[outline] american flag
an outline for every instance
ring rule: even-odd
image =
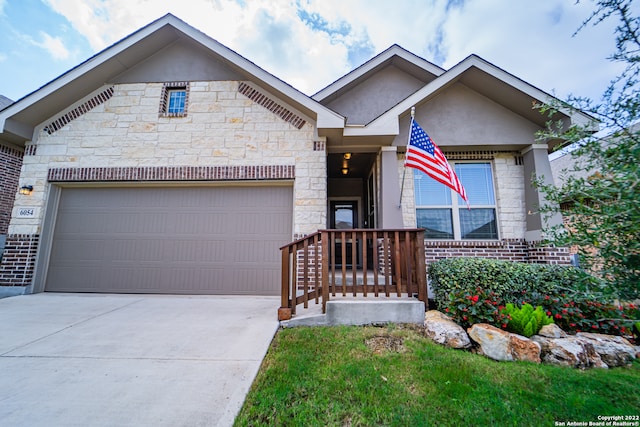
[[[467,196],[464,188],[442,152],[416,121],[411,119],[411,131],[406,153],[405,165],[420,170],[432,178],[456,191],[469,206]]]

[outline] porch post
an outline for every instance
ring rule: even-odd
[[[389,147],[382,147],[380,155],[381,162],[380,169],[380,189],[379,212],[380,218],[378,227],[385,229],[398,229],[404,227],[402,213],[402,209],[398,205],[400,198],[400,191],[401,185],[399,175],[397,153],[397,147],[391,146]]]
[[[560,214],[555,214],[551,217],[545,219],[539,212],[539,207],[547,204],[545,196],[535,188],[532,181],[537,178],[543,178],[544,184],[552,184],[553,182],[551,167],[548,157],[548,148],[546,144],[533,144],[522,150],[525,182],[525,208],[527,213],[526,218],[526,226],[525,239],[528,241],[538,241],[542,240],[542,230],[547,227],[560,224],[562,223],[562,218]]]

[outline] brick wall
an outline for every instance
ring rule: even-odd
[[[0,265],[0,286],[29,286],[33,277],[36,256],[39,240],[39,235],[21,235],[9,234],[7,238],[5,249],[2,261]]]
[[[0,145],[0,234],[7,234],[8,229],[11,217],[11,213],[18,188],[18,183],[23,157],[23,152],[16,148]]]
[[[528,251],[529,255],[528,259],[528,263],[550,264],[556,264],[565,265],[570,264],[570,249],[566,247],[547,247],[541,246],[533,242],[529,242],[528,247]]]
[[[570,256],[568,248],[545,247],[536,242],[528,242],[523,239],[505,239],[498,241],[425,241],[425,257],[427,265],[432,262],[445,258],[458,257],[481,257],[528,263],[559,264],[570,265]]]
[[[49,169],[48,174],[48,182],[81,182],[150,181],[231,181],[254,180],[279,180],[295,178],[295,165],[273,165],[269,166],[193,166],[167,167],[123,167],[67,168]]]

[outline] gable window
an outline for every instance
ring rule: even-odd
[[[183,117],[187,115],[189,86],[188,82],[170,82],[164,84],[161,98],[160,109],[160,116],[167,117]]]
[[[498,239],[495,196],[491,164],[487,162],[455,162],[453,166],[458,177],[465,188],[469,200],[470,210],[458,194],[446,186],[434,180],[418,170],[413,170],[416,208],[417,224],[418,228],[425,228],[425,238],[443,240],[469,240],[473,239],[492,240]]]

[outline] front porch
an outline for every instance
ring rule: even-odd
[[[327,312],[327,304],[330,300],[348,296],[352,299],[358,297],[368,297],[376,299],[415,301],[421,301],[423,313],[428,298],[427,291],[423,229],[330,229],[319,231],[289,244],[281,248],[282,262],[281,305],[278,311],[278,320],[287,320],[299,313],[300,304],[305,311],[309,310],[309,302],[318,307],[323,314]]]

